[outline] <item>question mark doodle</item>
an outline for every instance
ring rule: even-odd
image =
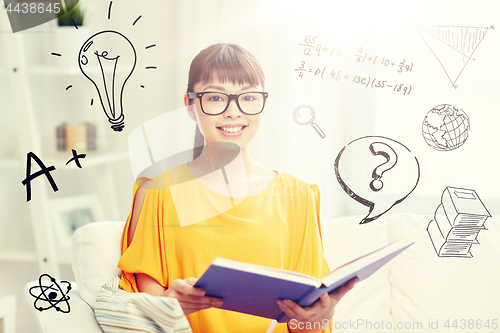
[[[387,159],[385,162],[379,165],[373,170],[372,175],[373,180],[369,183],[370,189],[376,192],[383,188],[383,183],[381,179],[383,175],[383,173],[391,169],[396,165],[398,158],[396,152],[390,146],[385,143],[381,142],[373,142],[368,146],[373,156],[380,155]]]

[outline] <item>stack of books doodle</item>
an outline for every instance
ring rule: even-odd
[[[484,224],[490,214],[477,194],[476,190],[452,187],[446,187],[441,198],[441,203],[437,208],[434,215],[434,219],[430,221],[427,230],[438,256],[443,257],[462,257],[469,258],[473,256],[470,251],[472,244],[479,244],[477,238],[480,231],[485,230]]]

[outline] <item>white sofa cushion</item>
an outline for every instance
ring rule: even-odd
[[[489,218],[484,225],[489,230],[482,230],[478,236],[479,243],[471,247],[472,258],[438,257],[426,229],[432,217],[409,214],[385,216],[388,226],[389,242],[409,236],[415,239],[415,244],[391,261],[391,269],[389,279],[392,286],[392,311],[395,323],[399,322],[407,326],[395,332],[421,332],[462,331],[475,332],[484,330],[490,332],[500,329],[499,305],[500,291],[498,280],[500,273],[500,224],[498,219]],[[416,326],[410,328],[410,323],[421,323],[421,329]],[[489,328],[483,326],[489,319]],[[496,330],[492,325],[495,318]],[[448,322],[449,328],[444,326]]]
[[[72,266],[75,278],[81,298],[93,308],[98,293],[101,286],[111,280],[114,275],[121,276],[121,271],[117,266],[121,256],[121,237],[125,223],[121,221],[111,221],[109,222],[97,222],[88,224],[76,230],[72,239]]]
[[[332,327],[335,332],[351,332],[355,330],[362,332],[393,332],[390,310],[391,287],[388,280],[389,265],[386,265],[370,277],[356,285],[353,289],[346,294],[336,307]],[[385,219],[381,218],[366,224],[360,225],[359,223],[364,216],[355,216],[322,221],[322,235],[326,259],[331,270],[358,257],[382,247],[388,244],[386,225]]]
[[[67,293],[69,306],[69,313],[57,311],[53,308],[49,302],[41,301],[37,305],[47,309],[43,311],[36,310],[34,306],[35,299],[29,292],[30,288],[35,287],[34,294],[42,293],[39,288],[39,280],[29,282],[24,286],[22,299],[20,300],[19,309],[22,314],[22,320],[18,332],[43,333],[41,332],[82,333],[103,333],[97,321],[91,308],[82,300],[77,286],[75,282],[69,281],[72,289]],[[50,286],[49,280],[42,281],[42,286]],[[62,309],[67,310],[64,303],[58,304]],[[58,298],[63,297],[59,293]]]

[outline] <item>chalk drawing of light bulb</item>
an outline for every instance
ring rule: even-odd
[[[80,70],[94,85],[97,91],[103,110],[111,124],[111,128],[116,131],[121,131],[124,127],[123,100],[123,94],[125,85],[132,74],[135,68],[137,60],[137,55],[134,47],[130,40],[122,34],[115,31],[107,30],[96,33],[83,43],[78,56]]]

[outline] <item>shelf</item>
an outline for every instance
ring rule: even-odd
[[[34,75],[82,75],[82,73],[78,66],[75,63],[75,66],[70,67],[66,67],[60,66],[62,67],[52,66],[38,66],[28,67],[28,73]],[[96,68],[91,70],[91,72],[93,72],[97,73],[97,66]]]
[[[70,67],[66,66],[34,66],[28,67],[28,74],[37,75],[83,75],[75,60],[75,65]],[[85,71],[88,74],[94,74],[101,73],[101,69],[95,65],[94,67],[86,68]],[[127,68],[132,66],[123,64],[116,72],[125,72],[125,70],[120,68]]]
[[[18,168],[22,166],[23,164],[19,159],[13,158],[0,158],[0,168]]]
[[[0,249],[0,261],[4,261],[27,262],[36,262],[36,255],[34,250],[31,251],[23,249]]]
[[[85,152],[86,157],[80,161],[83,167],[92,167],[127,160],[129,159],[129,152],[104,152],[96,150],[97,151],[91,151]],[[40,157],[46,166],[53,165],[65,165],[72,157],[72,151],[54,151],[37,157]],[[26,162],[15,158],[0,158],[0,169],[14,169],[24,167]],[[75,163],[69,163],[66,168],[73,169],[78,169]],[[82,152],[77,152],[78,154],[82,154]]]
[[[32,263],[36,263],[37,261],[35,250],[26,250],[26,247],[22,248],[16,248],[0,249],[0,261],[17,262]],[[71,251],[58,251],[58,263],[63,264],[71,264]]]
[[[71,172],[78,169],[77,164],[72,161],[73,155],[71,151],[57,151],[55,129],[39,133],[46,124],[37,123],[35,117],[38,103],[56,103],[60,98],[59,90],[43,94],[35,89],[30,89],[30,84],[36,83],[50,86],[62,80],[67,82],[68,78],[86,80],[79,66],[79,60],[75,53],[61,52],[61,57],[50,55],[51,51],[71,49],[65,42],[78,41],[78,37],[70,38],[61,38],[63,44],[50,50],[45,49],[42,64],[39,57],[30,57],[31,53],[40,51],[39,47],[32,46],[30,41],[45,42],[36,36],[24,40],[23,33],[11,34],[0,34],[0,45],[5,46],[6,56],[1,58],[0,69],[0,78],[11,89],[11,94],[6,97],[12,99],[13,114],[19,127],[17,131],[8,134],[7,142],[16,135],[19,139],[19,153],[6,151],[0,158],[0,172],[8,173],[7,168],[17,172],[26,170],[27,153],[31,151],[48,167],[53,166],[60,170]],[[35,200],[28,205],[20,207],[29,211],[33,240],[19,232],[3,235],[6,243],[0,244],[0,261],[12,263],[20,262],[37,265],[40,271],[56,276],[60,274],[59,264],[71,264],[71,249],[63,248],[59,242],[46,240],[52,239],[56,230],[52,230],[51,224],[49,195],[51,192],[46,183],[41,182],[37,189],[44,200]],[[119,151],[111,139],[107,135],[96,139],[97,150],[84,152],[76,150],[78,154],[86,154],[85,158],[79,158],[82,168],[102,166],[105,172],[85,172],[82,180],[98,185],[99,196],[104,198],[114,216],[118,216],[118,205],[112,167],[114,163],[129,163],[128,150],[123,146]],[[88,65],[82,67],[89,77],[101,77],[102,71],[97,58],[90,59]],[[128,73],[124,69],[132,67],[121,63],[116,72],[123,76]],[[31,121],[34,127],[25,132],[20,125],[26,121]],[[0,30],[5,31],[9,30],[8,20],[0,20]],[[57,113],[53,114],[39,114],[40,117],[52,117],[47,122],[54,121]],[[32,170],[40,170],[36,161],[32,161]],[[2,220],[0,233],[8,229]],[[13,198],[13,210],[17,207],[17,199]],[[96,173],[98,179],[91,178]],[[64,97],[71,103],[70,97]],[[26,63],[32,58],[33,63]],[[44,262],[41,258],[48,258]],[[32,96],[33,91],[37,92]]]
[[[90,167],[108,164],[125,160],[129,159],[129,152],[101,152],[97,150],[95,151],[89,151],[85,152],[86,156],[84,159],[80,159],[80,162],[83,167]],[[58,152],[53,152],[44,155],[43,160],[46,165],[65,165],[73,156],[71,151],[62,151]],[[65,166],[71,169],[78,169],[77,164],[73,162]],[[82,152],[77,151],[77,154],[84,154]]]

